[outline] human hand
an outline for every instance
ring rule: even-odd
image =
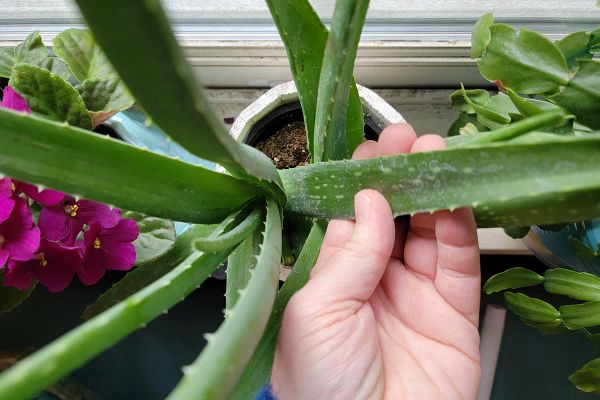
[[[306,285],[292,297],[284,313],[273,369],[272,382],[275,395],[282,400],[310,399],[475,399],[480,379],[478,322],[480,294],[479,252],[474,218],[470,209],[421,214],[394,222],[390,207],[382,195],[372,190],[363,190],[355,196],[356,221],[331,220],[316,264]],[[428,135],[418,138],[409,124],[388,126],[382,133],[378,142],[368,141],[356,148],[353,158],[364,158],[402,153],[437,150],[446,147],[440,136]]]

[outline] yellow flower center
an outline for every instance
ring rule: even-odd
[[[75,217],[77,216],[78,206],[77,204],[72,204],[74,205],[66,205],[64,208],[65,213],[71,216],[71,217]]]
[[[93,248],[96,249],[100,249],[101,247],[101,243],[99,238],[96,238],[93,243]]]
[[[0,236],[0,249],[2,248],[6,241],[4,237],[1,234]]]
[[[14,182],[11,184],[12,193],[13,192],[17,191],[16,190],[16,186]]]
[[[45,255],[43,252],[36,254],[36,258],[39,262],[42,267],[46,267],[48,263],[49,262],[45,259]]]

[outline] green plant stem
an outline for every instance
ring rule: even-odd
[[[76,328],[18,363],[0,375],[0,400],[26,400],[41,390],[57,381],[101,352],[107,349],[132,332],[145,326],[145,324],[163,313],[197,288],[228,255],[229,251],[200,254],[193,260],[189,259],[149,286]]]
[[[261,209],[257,207],[238,225],[229,231],[215,237],[210,237],[213,235],[206,237],[196,238],[194,245],[197,250],[208,252],[214,252],[233,247],[241,242],[259,227],[262,220],[263,214]]]
[[[167,397],[171,400],[200,399],[214,400],[227,398],[236,383],[246,364],[251,357],[266,327],[278,287],[281,252],[281,234],[282,228],[280,211],[274,200],[268,198],[264,236],[260,254],[248,285],[242,292],[234,308],[227,314],[226,319],[214,335],[206,335],[207,345],[192,365],[183,368],[184,376],[172,393]]]

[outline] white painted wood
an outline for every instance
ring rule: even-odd
[[[480,387],[477,396],[477,400],[489,400],[492,393],[493,385],[502,339],[506,317],[506,309],[496,305],[487,305],[482,326],[480,349],[481,377]]]

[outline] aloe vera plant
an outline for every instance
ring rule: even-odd
[[[208,345],[192,365],[184,367],[184,377],[169,397],[175,399],[251,398],[269,378],[278,329],[287,300],[305,283],[319,251],[328,218],[353,218],[352,198],[359,190],[371,187],[384,193],[396,216],[469,206],[475,209],[478,226],[514,227],[536,224],[556,224],[600,216],[600,170],[595,162],[600,143],[596,113],[600,102],[600,81],[593,78],[600,63],[589,59],[579,61],[577,54],[598,50],[598,33],[589,33],[583,50],[563,55],[568,43],[556,44],[536,34],[494,23],[488,15],[475,27],[473,53],[485,78],[496,82],[502,92],[492,97],[487,92],[462,90],[452,98],[463,114],[456,130],[466,134],[448,139],[448,150],[364,160],[345,160],[364,138],[362,112],[352,72],[368,0],[338,0],[330,33],[306,0],[267,1],[287,50],[301,100],[313,164],[279,172],[264,154],[231,138],[211,108],[200,83],[185,60],[158,0],[105,1],[77,0],[91,32],[67,31],[54,41],[55,52],[62,61],[48,61],[36,36],[22,47],[0,54],[0,71],[32,105],[33,116],[0,110],[0,172],[15,178],[161,218],[213,226],[196,225],[178,239],[178,243],[165,254],[156,254],[88,308],[84,324],[0,374],[0,399],[25,399],[61,378],[174,305],[204,281],[229,256],[226,317],[221,329],[208,337]],[[174,140],[199,157],[219,163],[228,173],[213,171],[108,138],[91,134],[87,131],[109,115],[132,104],[133,100]],[[277,279],[282,249],[282,218],[292,214],[316,219],[289,278],[280,290]],[[548,330],[559,327],[564,313],[532,301],[519,308],[521,313],[537,312],[536,324]],[[589,324],[578,309],[565,309],[570,329]],[[43,97],[34,82],[44,82],[54,100]],[[526,284],[541,279],[529,276]],[[514,294],[515,304],[523,299]]]

